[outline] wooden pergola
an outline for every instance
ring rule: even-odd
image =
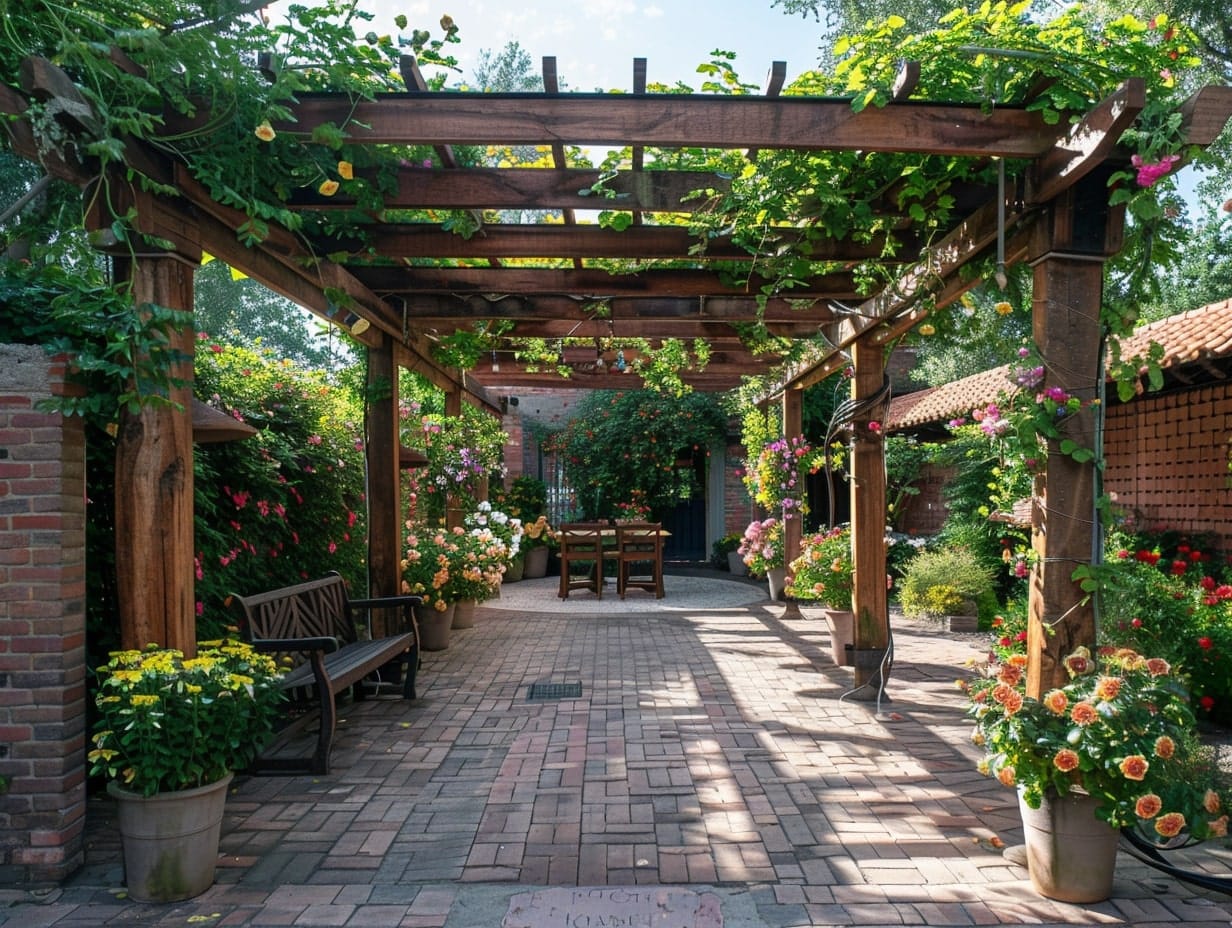
[[[647,95],[644,59],[635,60],[632,94],[556,94],[555,62],[544,59],[544,94],[431,93],[408,58],[402,72],[409,92],[360,101],[334,94],[303,95],[280,132],[306,132],[326,122],[346,126],[353,144],[433,146],[437,167],[402,167],[385,210],[425,210],[548,210],[564,219],[550,224],[479,223],[475,234],[463,238],[434,224],[374,218],[359,237],[310,238],[275,227],[258,246],[241,245],[236,231],[249,217],[214,200],[182,162],[135,142],[126,152],[129,164],[175,194],[144,193],[115,171],[108,186],[137,210],[138,227],[167,247],[135,256],[116,249],[116,271],[133,279],[137,301],[191,309],[194,271],[204,250],[318,315],[349,328],[369,350],[369,378],[396,385],[400,369],[414,370],[447,391],[447,408],[456,413],[464,400],[496,410],[492,388],[535,384],[627,389],[632,379],[606,364],[578,363],[573,377],[518,371],[502,348],[465,373],[446,369],[432,359],[432,342],[480,322],[503,321],[511,338],[704,338],[714,350],[706,370],[683,375],[698,390],[723,391],[774,363],[745,349],[736,326],[758,318],[756,274],[737,286],[715,269],[715,261],[751,265],[756,257],[723,238],[708,241],[702,254],[684,227],[653,224],[652,213],[686,213],[695,208],[688,194],[728,183],[718,175],[644,168],[644,148],[799,149],[908,153],[1030,162],[1025,178],[1008,193],[995,184],[948,191],[959,202],[950,229],[929,244],[886,195],[876,207],[894,217],[903,246],[897,283],[870,298],[861,297],[849,270],[824,274],[767,301],[761,318],[770,333],[796,339],[820,336],[807,361],[776,375],[786,435],[800,433],[802,390],[846,366],[854,367],[853,400],[865,402],[852,423],[851,481],[857,651],[885,650],[889,636],[883,531],[886,523],[882,439],[877,428],[886,344],[978,283],[963,268],[997,250],[1007,265],[1028,260],[1034,272],[1033,334],[1054,361],[1049,384],[1092,397],[1098,380],[1103,262],[1120,247],[1123,216],[1109,205],[1106,181],[1112,166],[1128,160],[1115,143],[1146,103],[1143,81],[1130,79],[1073,126],[1050,125],[1023,105],[980,107],[912,100],[913,67],[905,66],[895,102],[855,113],[846,99],[778,96],[786,66],[776,62],[762,96]],[[124,422],[118,439],[117,516],[123,639],[128,647],[152,640],[193,650],[192,441],[189,414],[150,408]],[[1093,469],[1056,453],[1036,488],[1032,535],[1040,560],[1031,584],[1031,686],[1035,692],[1059,676],[1058,656],[1094,639],[1094,618],[1069,574],[1091,558]],[[370,594],[391,594],[399,586],[399,441],[396,391],[369,407]],[[32,100],[82,101],[68,77],[43,61],[31,60],[21,92],[0,86],[0,111],[21,115]],[[1209,87],[1182,108],[1188,142],[1208,145],[1232,115],[1232,88]],[[464,167],[453,152],[456,145],[549,147],[554,168]],[[96,181],[97,166],[42,150],[28,121],[7,124],[15,150],[83,188]],[[630,146],[631,166],[612,177],[565,165],[566,146]],[[847,268],[881,255],[881,243],[819,242],[811,257]],[[577,212],[602,205],[633,212],[632,224],[622,232],[577,222]],[[351,208],[355,202],[304,191],[290,205],[304,213]],[[671,263],[620,276],[595,264],[603,259]],[[68,106],[58,118],[70,133],[88,130]],[[597,204],[592,192],[601,181],[616,199]],[[868,683],[876,665],[857,666],[856,684]],[[551,267],[527,267],[523,258],[554,259]],[[186,386],[173,396],[190,410],[191,389]],[[110,214],[100,208],[92,219],[105,232]],[[179,347],[191,355],[192,332],[183,332]],[[799,519],[787,543],[798,550]],[[328,295],[346,293],[345,307]]]

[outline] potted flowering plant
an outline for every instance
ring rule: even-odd
[[[450,583],[454,567],[460,560],[461,537],[467,533],[460,525],[448,530],[442,527],[419,526],[407,522],[406,554],[401,563],[402,577],[401,592],[422,596],[422,604],[416,607],[416,614],[419,618],[421,645],[425,650],[442,650],[448,647],[450,627],[452,623],[452,604]]]
[[[476,510],[465,518],[464,523],[468,531],[480,540],[480,557],[485,563],[485,569],[497,568],[496,581],[487,595],[472,598],[483,600],[495,595],[502,573],[507,580],[520,580],[524,554],[522,547],[524,532],[522,520],[494,507],[487,501],[482,501],[477,504]]]
[[[853,565],[849,526],[839,526],[826,531],[812,534],[802,539],[800,555],[790,564],[790,578],[787,585],[788,594],[800,599],[819,601],[832,610],[850,611],[853,582]]]
[[[547,564],[550,551],[556,544],[556,534],[545,515],[540,515],[536,520],[527,523],[524,527],[522,542],[525,553],[524,575],[526,579],[540,578],[546,576]]]
[[[778,518],[771,517],[764,520],[755,520],[746,527],[737,550],[752,574],[762,576],[772,569],[783,568],[785,564],[785,542],[782,522]]]
[[[975,681],[967,684],[975,740],[986,752],[979,769],[1020,794],[1032,882],[1042,894],[1067,901],[1094,902],[1110,894],[1118,828],[1132,827],[1161,846],[1180,838],[1200,839],[1226,834],[1228,818],[1203,751],[1195,739],[1196,724],[1186,691],[1165,659],[1145,657],[1132,649],[1105,647],[1094,660],[1086,648],[1078,648],[1063,661],[1071,681],[1035,700],[1024,695],[1026,656],[1009,648],[993,654]],[[1055,841],[1056,815],[1088,817],[1096,824],[1089,840]],[[1049,858],[1046,851],[1077,851],[1073,860]]]
[[[116,800],[129,895],[141,901],[170,902],[198,895],[213,883],[226,791],[234,772],[247,766],[270,739],[283,693],[278,685],[279,672],[273,659],[236,640],[201,642],[196,658],[185,658],[181,651],[153,646],[146,649],[115,652],[97,672],[98,685],[94,701],[98,712],[89,759],[92,774],[109,776],[108,791]]]
[[[791,563],[786,592],[797,599],[819,601],[826,607],[825,614],[830,633],[832,659],[838,666],[850,666],[855,658],[848,648],[854,645],[854,615],[852,611],[852,596],[854,572],[849,526],[837,526],[826,531],[812,534],[802,539],[800,555]]]

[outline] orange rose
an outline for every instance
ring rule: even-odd
[[[1044,695],[1042,702],[1047,709],[1058,716],[1064,715],[1068,705],[1068,698],[1064,691],[1057,689],[1053,689]]]
[[[1221,800],[1219,794],[1213,790],[1208,789],[1205,793],[1203,801],[1203,808],[1209,813],[1214,814],[1220,811],[1221,807]]]
[[[1159,817],[1155,823],[1155,829],[1158,834],[1163,837],[1167,838],[1176,837],[1187,824],[1183,814],[1176,812],[1171,812]]]
[[[1097,711],[1089,702],[1083,701],[1074,705],[1070,714],[1072,721],[1081,726],[1088,726],[1097,721],[1099,717]]]
[[[1155,741],[1154,752],[1157,757],[1164,759],[1168,759],[1174,756],[1175,750],[1175,743],[1172,738],[1166,735],[1162,735]],[[1214,810],[1208,810],[1213,812]]]
[[[1154,677],[1164,676],[1170,673],[1171,669],[1169,663],[1165,660],[1161,658],[1151,658],[1147,660],[1146,665],[1148,672]]]
[[[997,778],[1000,783],[1007,787],[1014,787],[1016,784],[1016,772],[1014,767],[1006,765],[1000,768],[997,772]]]
[[[1063,772],[1069,772],[1075,769],[1079,766],[1079,757],[1076,752],[1068,748],[1062,748],[1054,755],[1053,762],[1054,766],[1059,770]]]
[[[1120,762],[1119,768],[1124,776],[1128,779],[1136,781],[1142,781],[1149,769],[1149,764],[1144,756],[1140,755],[1130,755]]]
[[[1112,677],[1104,676],[1097,681],[1094,692],[1096,697],[1103,701],[1110,701],[1115,699],[1119,693],[1123,682],[1120,677]]]
[[[1138,798],[1135,805],[1135,813],[1139,818],[1146,819],[1150,819],[1159,814],[1162,809],[1162,801],[1159,796],[1153,793],[1148,793]]]
[[[1021,680],[1023,675],[1023,671],[1020,667],[1013,665],[1002,665],[997,679],[1001,682],[1011,686],[1016,686]]]
[[[1022,708],[1024,701],[1023,695],[1016,690],[1012,690],[1006,698],[1003,704],[1006,715],[1011,716],[1017,713]]]
[[[1210,820],[1207,825],[1209,832],[1212,837],[1226,837],[1228,833],[1228,816],[1224,815],[1217,819]]]

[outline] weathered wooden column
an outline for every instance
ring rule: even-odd
[[[1104,260],[1119,247],[1123,213],[1109,210],[1105,172],[1097,171],[1051,202],[1045,218],[1037,226],[1032,250],[1033,284],[1033,336],[1046,370],[1043,388],[1058,387],[1086,402],[1094,398],[1101,378],[1101,313]],[[1079,645],[1094,647],[1096,632],[1093,606],[1071,577],[1076,566],[1092,563],[1099,530],[1095,517],[1096,465],[1076,461],[1049,441],[1045,471],[1035,478],[1032,520],[1032,545],[1036,560],[1030,577],[1027,692],[1034,697],[1068,680],[1061,660]],[[1084,448],[1095,448],[1096,413],[1085,404],[1083,410],[1069,418],[1063,426],[1068,437]]]
[[[803,390],[788,389],[783,392],[781,401],[782,435],[789,441],[794,437],[801,436],[803,431]],[[803,532],[803,518],[800,510],[795,510],[788,519],[786,511],[776,514],[783,519],[784,529],[784,545],[785,557],[784,566],[790,568],[791,563],[798,557],[801,551]],[[784,618],[799,616],[799,605],[794,599],[788,599],[786,612]],[[803,494],[807,491],[803,478],[798,483],[797,491]]]
[[[858,404],[863,404],[851,423],[853,434],[850,477],[851,529],[854,575],[853,579],[854,643],[854,682],[857,688],[851,698],[875,699],[886,683],[880,676],[881,659],[889,643],[889,619],[886,583],[886,556],[884,539],[886,524],[886,491],[883,435],[880,428],[881,406],[869,404],[884,388],[884,349],[866,337],[857,340],[852,346],[853,369],[852,398]]]
[[[366,407],[367,433],[365,440],[368,493],[368,521],[369,595],[374,597],[396,595],[400,589],[400,578],[402,506],[400,489],[399,368],[395,360],[394,345],[391,335],[383,333],[378,344],[368,348]]]
[[[180,383],[165,392],[173,404],[144,405],[137,413],[121,413],[116,443],[115,530],[117,584],[122,648],[137,649],[151,643],[179,649],[189,656],[195,656],[193,448],[191,415],[194,341],[192,325],[171,334],[171,347],[186,357],[171,373]],[[193,310],[193,276],[197,263],[174,254],[115,259],[117,279],[131,281],[133,299],[139,310],[150,303],[176,310]]]
[[[444,390],[444,414],[449,417],[459,417],[462,413],[462,395],[460,389],[456,387]],[[462,525],[464,515],[458,505],[458,501],[455,495],[451,494],[446,499],[446,527],[451,528]]]

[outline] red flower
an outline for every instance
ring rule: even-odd
[[[1175,576],[1179,576],[1184,574],[1187,568],[1187,564],[1183,561],[1173,561],[1170,568],[1170,573]]]
[[[1204,650],[1208,650],[1212,648],[1213,644],[1212,639],[1206,636],[1203,636],[1198,638],[1197,642],[1199,647]]]
[[[1215,700],[1210,695],[1203,695],[1198,701],[1200,708],[1208,712],[1212,710],[1215,704]]]

